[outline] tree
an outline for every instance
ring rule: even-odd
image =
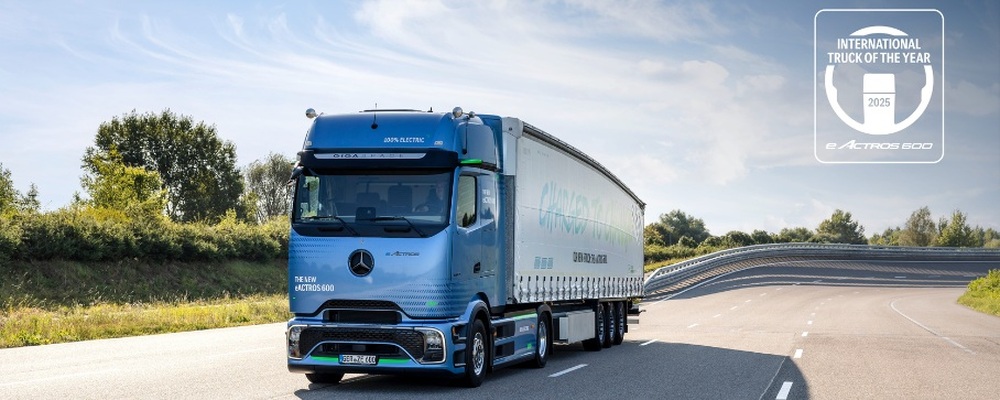
[[[83,168],[95,178],[100,172],[98,166],[99,160],[107,158],[113,148],[118,151],[125,166],[141,168],[158,173],[167,192],[166,213],[174,220],[183,222],[198,221],[216,221],[222,218],[229,209],[241,211],[240,197],[243,192],[243,182],[235,165],[236,159],[235,147],[231,142],[219,140],[214,126],[209,126],[202,122],[195,123],[191,117],[176,115],[168,109],[158,114],[153,113],[139,114],[134,111],[101,124],[95,138],[94,146],[87,148],[83,160]]]
[[[681,247],[682,246],[690,248],[696,248],[698,245],[698,243],[694,241],[695,240],[687,236],[682,236],[678,243]]]
[[[25,212],[37,212],[40,208],[40,203],[38,199],[38,189],[34,183],[31,184],[28,191],[22,195],[14,186],[11,172],[0,163],[0,215]]]
[[[87,203],[95,207],[112,209],[143,217],[153,215],[161,215],[166,202],[166,191],[162,188],[163,184],[158,174],[140,167],[126,166],[116,149],[112,147],[106,154],[95,154],[91,161],[92,175],[86,175],[81,178],[81,186],[90,194],[90,199]]]
[[[971,227],[966,223],[966,215],[960,211],[956,210],[949,221],[942,218],[940,222],[940,232],[937,237],[936,245],[943,247],[976,247],[979,245]]]
[[[271,153],[264,161],[257,160],[248,165],[243,172],[245,188],[245,195],[252,204],[256,220],[260,222],[264,222],[276,216],[289,215],[293,188],[287,184],[292,168],[292,160],[279,154]]]
[[[650,245],[665,246],[664,240],[660,235],[655,226],[655,223],[644,226],[644,245]]]
[[[728,247],[739,247],[746,246],[754,244],[753,238],[748,234],[744,232],[735,230],[729,232],[723,236],[723,243]]]
[[[816,242],[858,244],[868,244],[864,234],[864,228],[857,222],[852,220],[852,214],[838,209],[832,215],[830,219],[822,221],[817,229],[817,234],[810,240]]]
[[[7,212],[11,212],[17,210],[17,202],[20,195],[14,186],[10,171],[3,167],[2,163],[0,163],[0,214]]]
[[[774,238],[771,234],[766,231],[757,229],[753,231],[750,235],[752,239],[754,244],[768,244],[774,242]]]
[[[687,236],[697,243],[700,243],[710,236],[708,231],[705,227],[704,221],[689,215],[680,210],[674,210],[666,214],[661,215],[659,221],[652,224],[652,228],[655,233],[665,245],[670,245],[677,244],[681,237]]]
[[[888,228],[880,234],[873,234],[869,241],[869,245],[890,246],[900,246],[900,238],[901,230],[897,227],[892,228]]]
[[[932,245],[937,234],[937,228],[932,218],[929,208],[925,206],[913,212],[907,221],[904,227],[899,234],[899,245],[906,246],[915,246],[924,247]]]
[[[784,228],[777,234],[776,242],[781,243],[808,242],[810,238],[814,236],[813,231],[805,227],[798,227],[794,228]]]

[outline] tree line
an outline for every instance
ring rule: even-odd
[[[957,209],[948,217],[941,217],[936,223],[932,218],[930,209],[925,206],[913,212],[902,227],[890,228],[866,238],[864,226],[854,219],[850,212],[838,209],[814,229],[803,227],[784,228],[776,233],[756,229],[750,233],[734,230],[720,236],[711,235],[702,219],[694,217],[680,210],[676,210],[660,215],[659,220],[646,226],[644,232],[646,262],[651,263],[706,254],[722,249],[760,244],[805,242],[822,243],[867,244],[871,245],[925,247],[929,246],[948,247],[981,247],[1000,248],[1000,234],[994,228],[971,227],[967,221],[967,215]]]

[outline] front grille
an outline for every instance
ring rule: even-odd
[[[300,348],[304,350],[312,349],[318,343],[328,341],[346,343],[388,343],[397,345],[402,348],[416,359],[422,358],[424,354],[423,346],[424,340],[424,334],[414,330],[404,329],[364,328],[341,327],[307,327],[300,334]]]

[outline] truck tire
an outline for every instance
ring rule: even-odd
[[[605,348],[610,348],[613,344],[613,339],[616,334],[614,329],[616,328],[613,303],[604,303],[605,312],[604,313],[604,321],[605,327],[604,331],[605,335],[601,345]]]
[[[623,341],[627,323],[627,314],[624,306],[625,302],[616,302],[613,307],[615,308],[614,317],[615,333],[612,339],[614,345],[620,345]]]
[[[595,307],[595,334],[594,338],[588,339],[583,342],[584,349],[588,351],[599,351],[606,346],[604,345],[607,338],[607,329],[608,325],[606,321],[606,309],[603,304],[598,303]]]
[[[535,355],[531,365],[536,368],[543,368],[546,364],[550,354],[552,347],[550,320],[548,313],[543,313],[538,316],[536,327]]]
[[[344,375],[344,373],[310,373],[306,374],[306,378],[312,383],[323,384],[336,384],[340,382]]]
[[[468,330],[466,342],[467,346],[465,353],[465,368],[464,385],[471,388],[478,387],[483,383],[489,361],[489,352],[488,350],[490,346],[483,322],[478,318],[474,319]]]

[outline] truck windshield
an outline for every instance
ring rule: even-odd
[[[373,231],[382,231],[384,226],[390,232],[399,231],[400,227],[414,230],[424,236],[421,227],[446,225],[448,221],[452,173],[433,171],[385,171],[375,172],[365,171],[361,173],[347,172],[343,173],[315,174],[306,173],[299,177],[293,208],[293,223],[338,226],[346,226],[346,232],[368,236]]]

